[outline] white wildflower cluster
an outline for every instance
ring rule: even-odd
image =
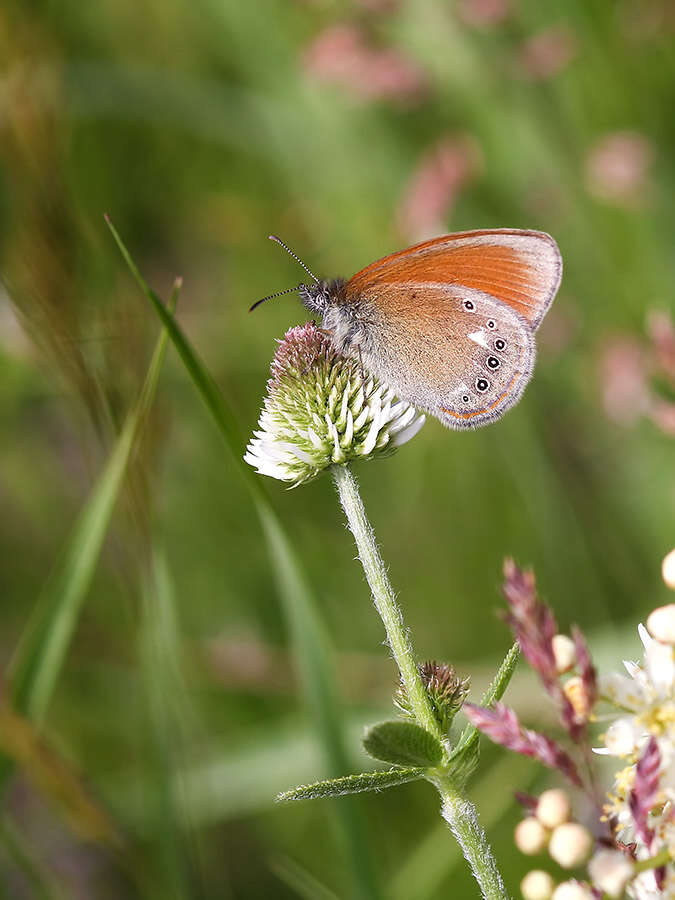
[[[613,672],[599,679],[601,698],[607,701],[620,713],[607,728],[604,735],[604,747],[594,749],[596,753],[620,758],[624,764],[617,773],[605,809],[607,819],[621,843],[631,847],[632,854],[637,861],[654,857],[663,851],[668,851],[671,859],[675,856],[675,655],[675,603],[653,611],[647,620],[647,629],[640,624],[638,631],[644,650],[642,663],[624,661],[625,672]],[[640,873],[628,886],[627,894],[638,899],[675,897],[675,870],[669,865]]]
[[[523,900],[592,900],[597,897],[642,900],[675,900],[675,603],[654,609],[638,630],[643,649],[641,662],[624,661],[623,670],[597,676],[579,629],[574,629],[574,642],[558,634],[552,635],[554,620],[546,617],[544,608],[522,602],[521,606],[531,614],[520,616],[520,644],[534,668],[552,678],[551,672],[568,673],[576,665],[580,674],[565,681],[561,688],[575,715],[580,707],[578,693],[585,686],[589,703],[584,705],[584,721],[603,723],[602,746],[593,748],[595,754],[618,760],[610,790],[599,801],[597,792],[598,778],[587,765],[586,777],[578,777],[579,770],[560,764],[556,767],[571,780],[585,809],[584,818],[593,825],[589,828],[574,821],[569,795],[558,789],[546,791],[539,797],[520,796],[527,813],[516,829],[514,839],[519,851],[531,856],[544,854],[576,877],[557,883],[552,875],[538,868],[529,872],[520,884]],[[662,568],[665,585],[675,589],[675,549],[665,557]],[[589,730],[568,731],[588,763]],[[492,731],[504,745],[519,748],[503,727]],[[510,601],[511,611],[519,611],[517,596]],[[540,757],[551,766],[557,757]],[[532,753],[536,743],[533,739],[525,750]],[[548,657],[541,650],[542,646],[550,648]]]
[[[364,372],[357,361],[339,356],[326,336],[312,323],[290,329],[280,343],[272,363],[267,395],[257,428],[243,458],[260,473],[297,485],[309,480],[330,465],[389,454],[416,434],[426,419],[412,404],[396,400],[392,390]]]

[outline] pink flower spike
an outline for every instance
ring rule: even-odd
[[[652,734],[636,767],[635,781],[629,797],[629,807],[634,820],[637,835],[649,849],[655,833],[648,825],[649,814],[657,802],[661,761],[661,756],[656,738]]]
[[[515,752],[535,758],[544,765],[560,772],[577,786],[581,787],[582,783],[573,760],[557,743],[544,735],[522,727],[515,712],[498,701],[493,708],[486,708],[470,703],[465,703],[463,709],[470,722],[493,741]]]
[[[586,723],[586,717],[580,717],[560,683],[552,639],[558,634],[558,626],[554,615],[550,608],[538,600],[534,575],[531,571],[522,571],[512,559],[506,559],[504,565],[505,580],[502,589],[509,606],[505,619],[511,628],[525,658],[539,676],[546,690],[557,705],[562,724],[575,742],[580,740]]]
[[[521,570],[511,558],[504,561],[504,573],[505,579],[502,589],[510,610],[505,617],[520,645],[522,653],[528,662],[541,677],[548,691],[553,684],[558,685],[556,666],[552,643],[554,637],[558,632],[557,624],[551,610],[537,600],[534,572]]]

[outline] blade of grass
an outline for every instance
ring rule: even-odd
[[[110,219],[106,215],[106,221],[121,254],[142,292],[150,302],[167,331],[201,398],[210,413],[252,496],[268,545],[305,698],[312,720],[316,722],[330,774],[334,776],[342,775],[352,767],[344,737],[334,671],[332,650],[305,575],[292,544],[271,505],[257,475],[243,461],[243,441],[234,415],[217,385],[171,313],[147,284]],[[355,887],[360,897],[373,898],[378,896],[371,868],[365,833],[358,816],[355,799],[342,800],[337,807],[345,829],[356,879]]]
[[[142,617],[140,631],[140,656],[147,699],[147,721],[151,746],[152,763],[150,767],[153,786],[152,830],[159,846],[160,859],[156,878],[166,897],[180,898],[201,897],[203,892],[193,845],[194,834],[177,790],[182,787],[180,773],[184,760],[184,748],[188,722],[192,718],[182,668],[182,652],[174,594],[165,556],[154,546],[150,566],[143,583],[142,598]]]
[[[10,697],[16,711],[39,723],[43,720],[95,570],[136,439],[153,399],[167,344],[167,334],[164,330],[156,345],[144,384],[136,403],[128,415],[111,454],[75,524],[71,537],[45,586],[17,648],[10,666]],[[181,286],[177,281],[174,291],[174,301]]]

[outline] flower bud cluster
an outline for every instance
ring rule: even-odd
[[[516,827],[514,837],[517,848],[526,855],[535,855],[547,851],[552,860],[565,870],[578,868],[587,862],[593,849],[594,839],[586,827],[570,819],[572,812],[570,798],[566,791],[555,788],[543,792],[538,798],[530,798],[528,803],[529,813]],[[580,900],[590,900],[592,895],[588,887],[577,881],[565,881],[556,886],[553,877],[540,870],[533,870],[521,881],[521,892],[525,900],[561,900],[576,898]]]

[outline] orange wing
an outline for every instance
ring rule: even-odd
[[[434,238],[388,256],[371,264],[353,276],[346,284],[347,297],[371,291],[374,286],[395,283],[433,283],[462,285],[482,291],[509,305],[527,320],[534,329],[540,324],[558,289],[562,273],[562,260],[556,243],[552,237],[542,232],[511,229],[494,229],[463,232]]]

